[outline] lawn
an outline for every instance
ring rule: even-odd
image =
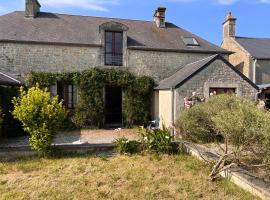
[[[119,200],[126,199],[197,199],[204,199],[241,200],[254,199],[256,198],[240,189],[228,181],[222,180],[212,183],[206,180],[209,169],[203,163],[188,155],[166,156],[145,155],[108,157],[82,156],[76,156],[46,159],[36,158],[29,158],[24,160],[0,163],[0,200],[9,199],[15,200],[18,199],[64,199],[62,200],[75,199],[81,200],[88,199],[115,199]]]

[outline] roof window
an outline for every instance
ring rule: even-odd
[[[184,43],[185,43],[186,46],[200,46],[197,40],[193,37],[184,37],[182,38]]]

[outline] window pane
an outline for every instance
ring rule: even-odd
[[[183,37],[184,44],[185,43],[188,47],[188,45],[193,46],[199,46],[199,44],[195,38],[191,37]]]
[[[112,42],[112,32],[105,32],[105,36],[106,42]]]
[[[112,52],[112,43],[106,43],[106,52]]]
[[[122,54],[123,50],[122,52],[123,49],[122,44],[115,44],[115,52],[121,54]]]
[[[117,33],[116,31],[115,36],[115,43],[117,43],[122,44],[122,39],[123,41],[122,37],[122,33]]]
[[[121,66],[123,58],[122,59],[123,47],[123,37],[121,32],[106,32],[105,39],[105,53],[104,58],[106,66],[107,65],[112,65]]]

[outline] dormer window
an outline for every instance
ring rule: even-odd
[[[200,46],[197,40],[193,37],[183,37],[182,39],[186,46]]]
[[[122,66],[123,64],[123,32],[117,31],[105,31],[105,65],[118,66]]]

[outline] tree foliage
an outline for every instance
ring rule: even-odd
[[[59,104],[58,97],[50,98],[50,93],[46,90],[41,90],[38,85],[31,88],[27,91],[24,90],[22,86],[20,89],[20,96],[13,99],[14,107],[13,113],[14,117],[22,122],[25,131],[30,134],[30,139],[29,141],[32,148],[42,153],[48,153],[50,150],[51,144],[57,132],[61,126],[63,121],[65,118],[65,112],[61,101]]]
[[[270,113],[267,111],[259,109],[255,104],[255,103],[243,97],[239,97],[235,95],[220,95],[211,98],[208,102],[194,106],[190,109],[183,112],[177,121],[176,126],[180,135],[185,139],[194,142],[200,142],[215,141],[222,152],[220,160],[216,163],[210,176],[211,180],[215,178],[217,174],[232,165],[255,166],[269,166],[270,162]],[[223,140],[217,140],[218,136],[221,136]]]

